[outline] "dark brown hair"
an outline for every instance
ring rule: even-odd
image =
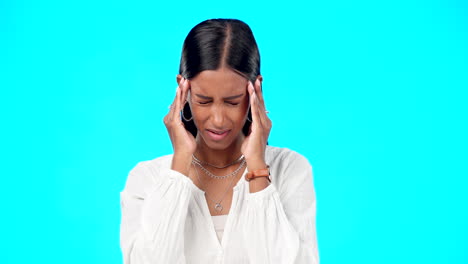
[[[227,67],[254,83],[258,75],[260,75],[260,56],[257,44],[250,28],[246,23],[236,19],[209,19],[198,24],[189,32],[183,44],[181,59],[179,69],[179,73],[185,78],[189,80],[204,70],[216,70],[222,67]],[[188,122],[182,119],[186,129],[196,136],[197,132],[197,128],[192,120]],[[185,104],[183,111],[184,116],[189,120],[192,116],[189,105]],[[247,120],[242,130],[245,135],[248,135],[251,122]],[[252,120],[250,109],[247,117]]]

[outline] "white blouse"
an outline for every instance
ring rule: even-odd
[[[195,185],[189,177],[171,169],[172,155],[163,156],[152,160],[139,162],[130,172],[124,190],[120,193],[121,201],[120,243],[124,264],[148,264],[157,263],[180,264],[198,263],[247,264],[270,263],[289,264],[319,264],[319,259],[316,232],[316,205],[312,167],[305,157],[289,149],[267,146],[265,156],[266,163],[270,165],[271,184],[261,191],[250,193],[249,184],[245,179],[246,169],[234,188],[230,210],[225,219],[211,217],[204,192]]]

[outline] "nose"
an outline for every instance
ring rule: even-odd
[[[221,129],[223,128],[224,122],[224,111],[223,107],[215,106],[212,108],[211,115],[211,120],[214,127],[214,128]]]

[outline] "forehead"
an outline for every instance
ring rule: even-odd
[[[232,70],[226,68],[222,68],[217,70],[206,70],[201,72],[190,81],[190,86],[193,91],[196,92],[202,93],[206,95],[217,95],[217,94],[225,96],[228,95],[232,95],[232,93],[241,93],[247,88],[248,80],[244,77],[237,73]]]

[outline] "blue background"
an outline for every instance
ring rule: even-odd
[[[468,15],[467,3],[463,1],[287,1],[283,2],[239,1],[222,3],[218,1],[179,1],[171,5],[150,1],[2,1],[0,6],[0,80],[2,213],[1,222],[1,263],[120,263],[119,232],[120,214],[119,193],[123,188],[129,170],[140,161],[171,153],[172,148],[162,120],[173,98],[183,40],[193,26],[207,18],[238,18],[250,24],[260,47],[266,104],[273,122],[269,145],[291,148],[306,156],[313,166],[317,201],[317,228],[321,263],[468,263],[467,157]]]

